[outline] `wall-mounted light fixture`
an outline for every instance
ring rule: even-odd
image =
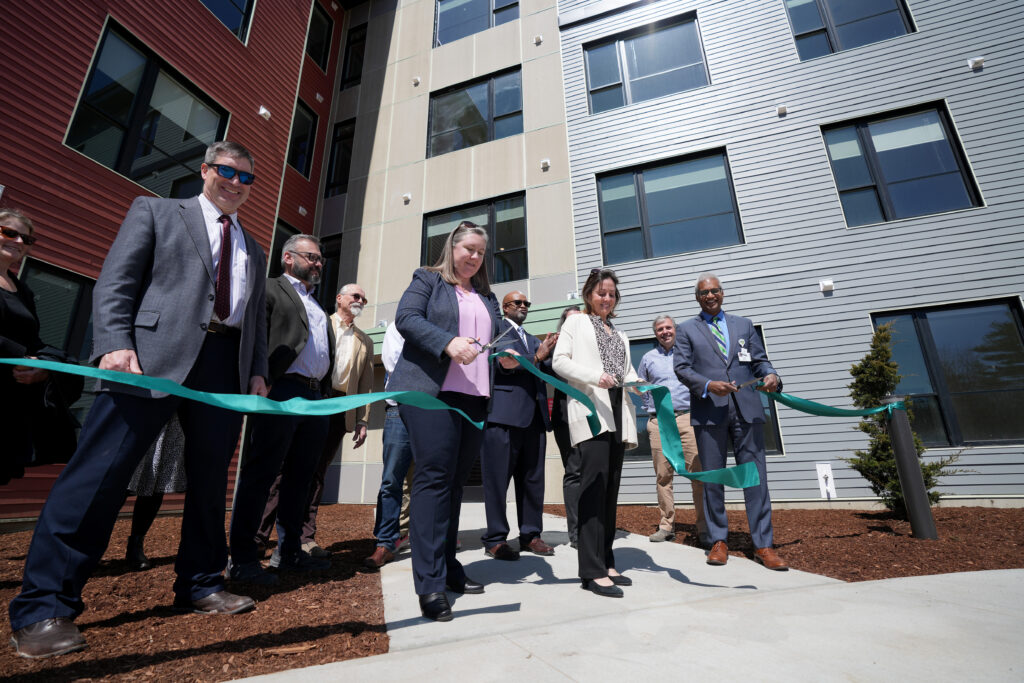
[[[408,204],[411,202],[412,198],[412,193],[406,192],[401,195],[404,204]]]
[[[308,213],[307,209],[303,206],[300,205],[298,208],[298,213],[302,216],[306,216]]]
[[[824,279],[819,281],[819,288],[821,293],[830,293],[834,291],[834,281],[831,279]]]
[[[414,87],[418,86],[421,82],[421,78],[418,76],[414,76],[412,79],[412,84]]]
[[[533,40],[534,44],[538,46],[542,44],[543,40],[543,36],[540,34],[536,34],[538,35],[535,35]]]
[[[258,115],[266,120],[270,120],[271,116],[271,112],[266,107],[261,105],[258,111]]]
[[[324,102],[324,98],[323,95],[318,92],[315,95],[317,102],[322,103]]]
[[[977,71],[982,69],[985,61],[985,57],[981,56],[979,57],[974,57],[967,60],[968,67],[972,70]]]
[[[782,117],[786,116],[788,112],[787,105],[777,105],[777,116]]]
[[[549,160],[551,159],[545,158],[540,161],[540,168],[544,171],[548,171],[551,165]]]

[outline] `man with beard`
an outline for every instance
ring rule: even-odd
[[[325,559],[312,557],[301,549],[302,527],[310,483],[328,431],[327,416],[257,415],[252,418],[251,443],[242,463],[232,515],[229,538],[231,558],[229,577],[235,581],[269,585],[277,583],[277,576],[267,572],[260,565],[256,536],[271,485],[280,473],[278,513],[277,518],[279,568],[285,571],[310,571],[328,568],[330,563]],[[328,392],[326,380],[330,375],[334,348],[333,333],[326,314],[313,295],[321,276],[322,258],[319,240],[307,235],[295,235],[287,240],[282,249],[283,276],[268,280],[266,288],[270,398],[279,401],[295,398],[320,399]]]

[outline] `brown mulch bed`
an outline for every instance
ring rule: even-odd
[[[371,506],[333,505],[321,508],[318,533],[333,553],[331,570],[321,575],[283,578],[281,586],[247,591],[259,601],[256,612],[230,617],[174,614],[170,609],[174,554],[181,519],[175,516],[158,518],[146,541],[146,550],[157,565],[151,572],[127,573],[123,556],[129,521],[119,520],[108,553],[84,592],[88,608],[78,622],[90,644],[83,652],[41,661],[24,660],[0,644],[0,679],[35,681],[87,680],[222,681],[384,653],[388,650],[379,575],[362,567],[362,560],[373,551]],[[1024,567],[1024,509],[942,508],[934,510],[940,541],[912,539],[909,524],[883,512],[846,510],[776,510],[773,514],[777,548],[793,568],[852,581],[952,572]],[[4,605],[17,592],[31,531],[4,534],[0,555],[0,594]],[[621,506],[618,513],[618,527],[646,536],[655,530],[660,514],[653,506]],[[743,512],[730,512],[730,553],[749,557],[753,550]],[[697,544],[692,509],[677,511],[677,543]],[[564,514],[563,506],[544,506],[547,513]]]

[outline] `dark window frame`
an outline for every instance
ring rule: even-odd
[[[163,59],[153,50],[116,22],[110,21],[105,27],[97,45],[95,56],[83,83],[82,93],[73,111],[65,133],[64,144],[70,148],[75,149],[70,143],[80,112],[85,111],[102,120],[109,126],[124,131],[113,165],[109,165],[81,150],[76,150],[96,163],[156,192],[135,178],[145,178],[145,173],[137,173],[132,170],[139,144],[156,147],[153,141],[145,138],[150,135],[147,128],[151,123],[149,107],[159,76],[162,72],[190,96],[219,116],[216,139],[223,139],[227,128],[229,112]],[[146,61],[139,85],[133,96],[126,123],[121,123],[102,110],[86,102],[86,94],[98,71],[104,47],[111,34],[139,52]],[[200,178],[200,168],[193,168],[181,159],[182,155],[172,156],[167,150],[157,148],[163,155],[191,171],[194,178]],[[195,150],[201,157],[208,145],[196,139]]]
[[[284,272],[281,263],[284,243],[291,237],[299,234],[302,232],[279,217],[275,223],[275,228],[271,238],[270,250],[268,255],[267,268],[267,278],[271,278],[280,277]]]
[[[492,285],[529,279],[529,246],[526,195],[525,191],[519,191],[489,198],[484,200],[475,201],[431,212],[423,215],[421,237],[421,252],[420,261],[421,267],[434,265],[426,262],[429,255],[427,233],[429,219],[475,207],[487,205],[488,221],[486,228],[488,232],[488,249],[485,257],[488,271]],[[496,203],[514,198],[522,198],[525,242],[521,247],[517,246],[515,250],[522,250],[525,254],[525,272],[522,278],[499,281],[495,279],[494,259],[495,255],[494,246],[496,242]]]
[[[239,8],[241,16],[238,32],[231,30],[216,13],[215,11],[206,4],[205,0],[199,0],[227,30],[244,44],[246,44],[254,8],[257,0],[244,0],[245,4],[245,8]],[[237,2],[234,0],[230,0],[231,4],[237,8]]]
[[[449,44],[497,26],[519,19],[519,0],[514,0],[498,7],[496,4],[502,0],[486,0],[489,4],[489,26],[476,32],[471,33],[444,44],[445,45]],[[438,33],[440,26],[440,0],[435,0],[434,26],[433,39],[433,49],[442,46],[440,42]],[[512,7],[516,7],[516,17],[500,23],[495,22],[495,15],[501,11],[507,10]],[[478,0],[477,1],[482,2],[485,0]]]
[[[364,23],[348,29],[345,50],[345,54],[341,76],[340,90],[360,85],[363,71],[368,24]],[[358,73],[350,73],[355,67],[356,60],[358,63]],[[356,56],[358,51],[358,60]]]
[[[705,85],[664,94],[659,97],[695,90],[712,85],[696,11],[661,20],[587,43],[582,46],[585,81],[587,91],[588,113],[594,115],[617,110],[655,98],[637,100],[633,99],[625,54],[625,41],[644,35],[653,33],[687,23],[693,23],[697,34],[706,80]],[[587,57],[588,51],[603,47],[615,43],[619,75],[618,82],[603,85],[593,89],[590,84],[591,80]],[[608,90],[614,87],[622,87],[624,104],[620,106],[595,112],[593,106],[593,94]]]
[[[797,46],[797,41],[801,38],[817,35],[824,35],[830,50],[828,54],[818,55],[806,58],[799,57],[799,48],[797,48],[799,61],[808,61],[840,52],[888,40],[899,36],[888,37],[860,45],[845,47],[840,46],[838,27],[831,10],[827,3],[822,0],[811,0],[816,6],[823,23],[823,27],[802,32],[798,34],[793,25],[792,18],[783,0],[783,4],[794,40],[794,46]],[[905,35],[916,32],[916,28],[910,14],[909,9],[904,0],[894,0],[906,31]],[[880,16],[888,12],[886,12],[869,16]],[[871,17],[865,16],[861,20]]]
[[[908,393],[906,398],[911,402],[918,398],[934,398],[937,404],[939,417],[948,439],[948,443],[925,444],[929,448],[965,447],[1020,444],[1022,440],[1010,439],[967,440],[963,437],[952,396],[940,365],[941,357],[927,317],[929,313],[971,308],[1004,303],[1008,308],[1020,338],[1024,341],[1024,312],[1019,298],[1007,297],[963,302],[934,306],[926,306],[877,312],[871,314],[872,329],[878,329],[878,319],[895,316],[910,316],[922,351],[922,357],[932,389],[931,393]]]
[[[649,220],[646,194],[642,180],[642,172],[678,163],[721,155],[728,185],[730,190],[731,203],[736,220],[739,240],[733,244],[710,247],[712,249],[740,246],[746,243],[727,151],[725,148],[711,150],[704,150],[692,154],[664,159],[600,173],[595,175],[595,184],[601,240],[602,261],[607,265],[633,262],[655,258],[669,258],[704,250],[687,251],[670,254],[654,255],[650,232],[652,227]],[[623,232],[640,229],[643,237],[644,255],[639,259],[632,261],[624,261],[608,262],[605,244],[604,210],[600,198],[600,181],[604,178],[625,174],[633,172],[634,191],[638,204],[639,225],[621,227],[608,232],[612,233]],[[719,214],[708,214],[697,218],[701,218]]]
[[[461,90],[466,90],[486,82],[488,86],[488,102],[487,139],[479,144],[484,144],[495,141],[495,122],[499,120],[505,120],[517,115],[522,118],[524,110],[522,73],[521,66],[517,66],[496,72],[468,81],[464,82],[430,93],[430,100],[428,104],[427,138],[426,143],[426,158],[433,158],[476,146],[470,145],[435,155],[431,152],[433,138],[438,135],[452,131],[444,131],[435,135],[433,130],[434,116],[434,103],[436,98],[448,95]],[[519,78],[520,109],[495,117],[495,90],[494,81],[499,78],[513,73],[517,73]],[[523,135],[522,132],[515,135]]]
[[[343,284],[339,282],[341,259],[341,249],[343,238],[341,234],[321,238],[321,252],[323,256],[322,278],[320,283],[317,287],[316,298],[329,316],[336,310],[336,301],[337,289]]]
[[[837,193],[841,200],[843,193],[874,190],[883,216],[882,223],[919,218],[983,206],[980,190],[967,162],[966,154],[944,102],[932,102],[821,126],[822,137]],[[971,203],[968,207],[901,217],[895,215],[895,209],[876,149],[868,128],[872,124],[883,122],[933,110],[938,116],[943,133],[950,147]],[[872,183],[841,189],[828,148],[826,132],[854,127]],[[850,229],[880,224],[875,222],[850,226],[844,209],[844,220]]]
[[[319,121],[319,117],[313,109],[304,103],[301,99],[297,99],[293,118],[292,129],[289,135],[289,145],[286,157],[287,165],[302,174],[305,178],[310,179],[312,175],[313,158],[315,151],[315,144]],[[300,111],[309,116],[312,124],[305,141],[306,146],[305,155],[305,169],[299,168],[293,161],[293,152],[295,120]]]
[[[354,142],[356,119],[352,118],[335,124],[332,134],[330,155],[324,193],[324,197],[327,198],[342,194],[346,194],[351,173],[352,147]],[[341,144],[346,137],[344,133],[349,129],[353,132],[350,138],[350,147],[347,161],[344,169],[343,180],[336,180],[336,173],[339,169],[337,165],[345,159],[339,159],[339,152],[342,148]]]
[[[320,3],[314,0],[312,6],[307,34],[305,54],[309,56],[316,65],[325,73],[327,72],[333,39],[334,21],[327,11],[322,7]],[[326,42],[322,47],[322,54],[318,56],[310,53],[310,35],[314,25],[313,22],[318,17],[325,21],[327,29],[327,38]]]

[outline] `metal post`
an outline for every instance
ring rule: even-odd
[[[905,409],[897,408],[890,411],[887,422],[904,501],[912,528],[912,535],[917,538],[933,540],[938,540],[937,532],[922,475],[911,428]],[[883,404],[887,405],[903,401],[904,397],[890,397],[883,398]]]

